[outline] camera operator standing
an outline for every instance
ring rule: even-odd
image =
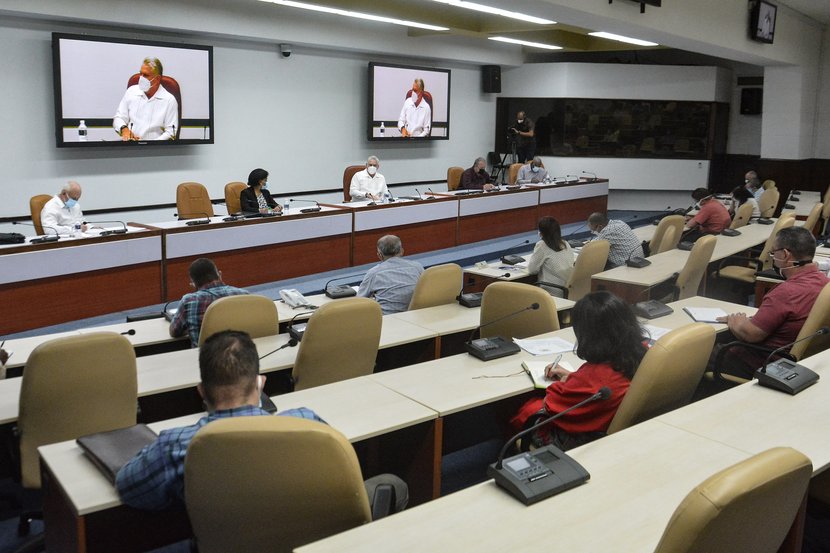
[[[534,158],[536,145],[533,121],[525,115],[524,110],[517,113],[515,125],[514,123],[508,130],[515,136],[517,144],[517,153],[519,162],[525,163]]]

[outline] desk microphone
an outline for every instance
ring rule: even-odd
[[[427,190],[431,196],[432,200],[433,199],[436,197],[435,193],[431,190],[431,186],[430,188],[429,186]]]
[[[34,238],[29,241],[32,244],[46,243],[51,242],[57,242],[60,238],[59,234],[56,228],[49,226],[41,225],[43,229],[47,229],[52,230],[56,234],[52,236],[45,235]],[[21,225],[34,227],[35,225],[31,223],[19,221],[13,221],[12,224],[15,225]]]
[[[415,188],[415,191],[418,195],[419,200],[423,200],[423,198],[421,194],[417,188]]]
[[[525,258],[518,255],[514,255],[503,255],[501,258],[501,262],[508,265],[515,265],[525,261]],[[529,238],[519,243],[504,249],[503,252],[506,252],[514,249],[528,244],[531,242]]]
[[[84,221],[83,224],[94,225],[92,224],[116,223],[122,225],[122,229],[109,230],[105,230],[100,233],[100,236],[106,236],[116,234],[125,234],[128,232],[126,223],[123,221],[111,220],[106,221]]]
[[[318,202],[314,200],[294,199],[288,200],[292,203],[296,202],[311,203],[315,204],[315,207],[301,209],[300,212],[305,213],[318,212],[322,210]]]
[[[295,339],[290,337],[289,341],[278,348],[270,352],[265,354],[258,359],[261,360],[268,356],[281,350],[290,347],[295,347],[299,342]]]
[[[773,363],[769,363],[774,355],[778,354],[798,343],[822,335],[830,334],[830,327],[823,326],[814,333],[778,348],[772,351],[767,357],[763,366],[755,372],[754,376],[758,381],[759,385],[795,395],[818,381],[819,375],[794,361],[781,357]]]
[[[549,417],[518,433],[505,443],[495,463],[488,467],[487,475],[493,478],[496,483],[525,504],[529,505],[582,484],[591,477],[580,464],[556,447],[549,445],[530,452],[521,453],[504,460],[504,456],[511,445],[520,438],[531,433],[573,410],[596,400],[605,401],[611,396],[611,390],[607,387],[602,387],[596,393],[571,407]]]
[[[582,247],[587,241],[576,239],[569,239],[588,225],[587,220],[575,230],[570,233],[561,239],[566,242],[573,248]]]
[[[197,219],[190,220],[185,223],[189,226],[201,225],[210,223],[210,216],[205,212],[192,212],[185,215],[204,215],[205,220]],[[183,215],[179,213],[174,213],[174,216],[178,216],[180,220],[183,218]]]
[[[326,296],[333,299],[337,299],[356,296],[356,291],[350,286],[346,284],[338,285],[330,288],[329,284],[337,280],[355,278],[359,276],[362,276],[366,273],[359,273],[361,274],[343,276],[331,279],[324,285],[324,291]]]
[[[624,265],[635,268],[643,268],[652,264],[648,259],[640,256],[634,256],[634,254],[641,245],[638,245],[633,248],[628,257]]]
[[[582,171],[582,174],[592,175],[592,180],[591,178],[590,182],[595,182],[598,180],[597,177],[596,173],[594,173],[586,171]]]
[[[473,329],[468,340],[465,344],[465,348],[469,354],[483,361],[488,361],[517,353],[521,350],[518,345],[499,336],[491,338],[480,338],[477,340],[473,340],[473,336],[482,329],[494,324],[519,315],[527,311],[540,309],[540,303],[534,303],[524,308],[481,325],[477,328]]]
[[[287,329],[289,336],[297,342],[301,341],[305,331],[307,327],[307,322],[295,324],[295,320],[299,317],[305,315],[310,315],[314,313],[314,311],[306,311],[299,313],[295,314],[289,321]]]
[[[136,334],[136,333],[135,329],[130,329],[128,330],[119,334],[122,335],[127,335],[132,336]]]
[[[576,182],[579,180],[579,176],[577,175],[572,175],[568,174],[565,176],[566,182]]]

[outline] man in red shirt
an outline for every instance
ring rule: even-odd
[[[693,241],[705,234],[718,234],[731,224],[731,219],[727,210],[718,200],[714,198],[713,194],[705,188],[698,188],[692,192],[692,198],[696,201],[699,206],[699,212],[693,217],[687,218],[686,227],[687,233],[684,237],[684,240]]]
[[[772,349],[778,348],[794,341],[807,318],[819,293],[830,281],[826,275],[818,270],[817,265],[812,261],[815,253],[816,243],[811,233],[802,227],[780,229],[774,241],[774,246],[770,253],[774,263],[786,280],[766,295],[756,314],[751,318],[742,313],[731,314],[721,320],[727,324],[732,334],[739,340]],[[749,378],[764,362],[766,355],[755,352],[748,354],[744,348],[735,348],[726,355],[721,371]]]

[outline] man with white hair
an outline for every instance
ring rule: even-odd
[[[375,156],[370,156],[367,161],[365,169],[354,174],[350,184],[350,196],[352,200],[363,200],[367,199],[375,201],[381,200],[388,192],[388,190],[384,176],[379,173],[379,159]]]
[[[139,82],[127,89],[119,105],[113,120],[113,128],[120,136],[122,141],[155,140],[171,140],[175,138],[178,124],[178,104],[174,96],[161,85],[163,67],[159,59],[147,57],[143,60],[139,73]]]
[[[48,201],[44,206],[41,212],[41,224],[46,234],[54,232],[58,234],[69,234],[73,231],[73,227],[76,223],[80,223],[82,232],[87,231],[87,225],[83,223],[83,213],[78,202],[82,193],[80,184],[74,181],[70,181],[61,188],[60,192]]]
[[[371,268],[366,274],[358,289],[357,296],[374,298],[379,304],[384,315],[408,310],[416,284],[423,270],[423,266],[418,262],[403,258],[404,251],[400,238],[394,235],[385,235],[377,241],[377,255],[381,263]]]

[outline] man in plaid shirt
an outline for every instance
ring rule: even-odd
[[[198,347],[200,330],[204,314],[211,303],[217,299],[228,296],[248,294],[246,290],[224,284],[221,279],[221,273],[210,259],[204,258],[199,258],[192,263],[189,268],[190,284],[197,290],[184,295],[180,301],[177,311],[171,322],[169,330],[171,337],[180,337],[186,334],[190,337],[192,347]]]

